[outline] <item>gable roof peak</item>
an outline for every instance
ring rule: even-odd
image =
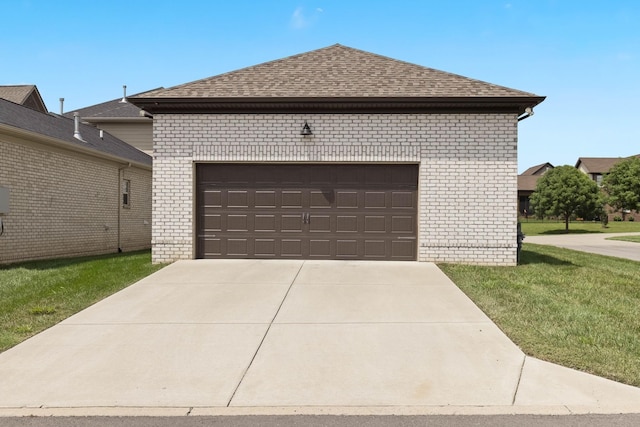
[[[339,44],[335,44],[326,47],[251,66],[172,87],[149,92],[133,98],[341,98],[395,98],[492,97],[537,97],[529,93],[481,81],[368,52]]]

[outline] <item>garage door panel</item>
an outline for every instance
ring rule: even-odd
[[[383,209],[387,206],[386,197],[386,192],[376,191],[366,191],[364,195],[364,207],[367,209],[376,209],[383,208]]]
[[[336,208],[341,209],[345,209],[347,208],[354,209],[358,207],[358,191],[345,191],[337,190],[336,193]]]
[[[277,205],[276,202],[276,190],[257,190],[254,195],[254,205],[256,208],[260,208],[275,209]]]
[[[328,239],[310,239],[309,244],[309,256],[312,258],[322,258],[327,259],[332,258],[331,249],[331,244],[332,242]]]
[[[360,259],[380,259],[415,260],[417,251],[417,185],[418,169],[416,165],[382,165],[324,164],[303,165],[279,164],[196,164],[197,183],[196,206],[197,257],[212,258],[230,257],[241,258]]]
[[[402,233],[415,234],[415,219],[410,216],[393,216],[391,219],[391,233]]]
[[[203,192],[203,203],[205,207],[222,207],[222,191],[218,190],[209,190]]]
[[[227,241],[227,246],[226,251],[228,255],[245,257],[249,255],[249,250],[248,252],[249,244],[249,240],[246,238],[228,238]]]
[[[383,233],[387,232],[386,221],[386,216],[378,215],[380,216],[368,215],[364,216],[364,233]]]
[[[355,215],[338,215],[336,218],[336,231],[342,233],[358,233],[358,217]]]
[[[272,238],[270,239],[255,239],[255,246],[254,255],[262,257],[277,257],[276,243],[276,239]]]
[[[257,232],[276,232],[276,215],[256,215],[254,219],[254,230]]]
[[[222,240],[214,238],[204,238],[200,240],[201,250],[203,253],[209,256],[219,256],[223,254],[222,247]]]
[[[406,259],[413,256],[415,249],[415,240],[395,240],[390,242],[391,244],[391,259]]]
[[[364,254],[366,258],[385,258],[386,254],[386,240],[364,240]]]
[[[354,239],[353,240],[339,239],[336,242],[336,257],[345,259],[352,258],[358,258],[358,241]]]
[[[248,215],[244,214],[236,214],[234,215],[228,215],[226,219],[226,230],[233,232],[245,232],[249,231],[248,223],[249,223]]]
[[[280,230],[283,232],[298,232],[298,233],[302,232],[302,224],[303,226],[302,214],[296,214],[292,215],[281,215],[281,225]]]
[[[222,219],[221,215],[205,215],[204,218],[204,230],[209,231],[220,231],[222,228]]]
[[[294,190],[296,191],[289,190],[285,191],[283,190],[281,194],[281,204],[282,208],[290,208],[303,209],[303,194],[301,190]]]
[[[328,209],[332,208],[333,203],[335,199],[333,190],[310,190],[310,196],[309,209]]]
[[[391,196],[391,208],[415,208],[415,204],[414,200],[415,198],[413,192],[403,191],[394,191]]]
[[[229,190],[227,193],[227,202],[226,206],[232,208],[249,208],[249,195],[247,190]]]
[[[302,243],[302,239],[282,239],[281,244],[281,252],[282,256],[289,257],[303,257]]]
[[[331,232],[331,220],[332,216],[328,215],[310,214],[309,217],[309,231],[315,233],[322,232],[326,233]]]

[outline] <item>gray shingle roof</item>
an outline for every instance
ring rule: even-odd
[[[104,139],[99,138],[99,130],[92,126],[80,124],[80,132],[85,142],[80,141],[74,137],[74,120],[72,119],[49,113],[42,113],[22,106],[0,98],[0,124],[6,125],[64,141],[85,148],[117,157],[123,160],[135,162],[146,165],[151,166],[152,158],[148,155],[104,131]]]
[[[82,118],[140,118],[140,108],[128,102],[121,102],[122,97],[112,100],[68,112],[63,115],[67,117],[73,118],[74,112],[78,112]],[[143,95],[151,91],[148,91],[130,96],[135,97]],[[162,88],[152,89],[152,91],[161,90]]]
[[[217,97],[228,98],[239,97],[262,98],[285,97],[324,98],[328,97],[347,98],[392,97],[396,98],[469,97],[536,97],[533,94],[480,81],[336,44],[325,48],[238,70],[170,88],[150,91],[135,98],[203,98]]]

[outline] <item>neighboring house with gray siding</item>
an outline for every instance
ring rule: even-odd
[[[129,98],[130,102],[154,115],[154,149],[152,254],[155,262],[197,258],[264,258],[409,260],[498,265],[515,265],[517,248],[517,122],[544,97],[412,64],[339,45],[329,47]]]
[[[8,212],[0,213],[4,231],[0,237],[0,263],[9,263],[27,260],[97,254],[150,248],[151,240],[151,157],[105,132],[102,139],[95,127],[77,124],[82,141],[74,137],[74,120],[48,113],[44,113],[4,100],[0,100],[0,187],[9,197]]]
[[[153,151],[152,118],[150,114],[146,113],[134,105],[128,102],[126,97],[124,97],[65,113],[65,117],[73,118],[73,114],[77,112],[84,123],[91,125],[110,133],[125,142],[150,155]],[[143,96],[145,93],[140,93],[133,96]]]

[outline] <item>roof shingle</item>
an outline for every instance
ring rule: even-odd
[[[582,165],[587,172],[591,174],[606,174],[614,166],[618,163],[626,159],[621,157],[615,158],[586,158],[580,157],[576,163],[575,167],[578,168]],[[635,156],[640,158],[640,155]]]
[[[66,117],[73,118],[74,112],[78,112],[83,119],[88,118],[140,118],[140,108],[128,102],[122,102],[122,98],[118,98],[109,101],[68,112],[63,115]],[[130,96],[137,97],[153,91],[161,90],[163,88],[158,88],[150,91],[144,92]]]
[[[291,97],[318,98],[369,98],[374,97],[389,98],[478,97],[538,97],[533,94],[480,81],[336,44],[328,47],[265,63],[169,88],[150,91],[135,98],[233,98],[237,97],[260,98],[287,98]]]
[[[102,140],[99,136],[99,132],[95,127],[81,124],[80,131],[85,143],[73,137],[75,125],[72,119],[49,113],[42,113],[0,98],[0,124],[28,131],[53,138],[85,148],[117,157],[124,160],[151,166],[153,158],[106,132]]]

